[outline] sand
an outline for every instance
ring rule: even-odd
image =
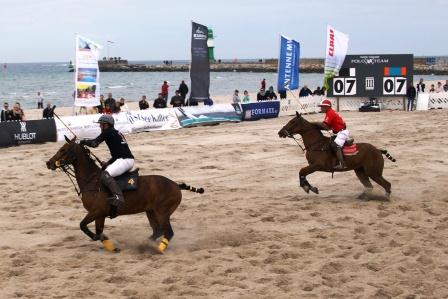
[[[151,234],[145,214],[126,216],[106,221],[105,233],[121,248],[121,253],[111,253],[104,250],[99,242],[90,241],[79,229],[79,223],[86,213],[69,180],[62,172],[48,170],[44,163],[61,147],[62,143],[49,143],[0,149],[0,186],[3,195],[0,201],[0,298],[328,298],[448,298],[448,189],[447,185],[448,143],[448,111],[439,110],[423,112],[342,113],[356,140],[387,148],[398,162],[386,161],[384,175],[392,184],[392,201],[356,199],[363,189],[353,172],[341,174],[315,173],[307,178],[320,189],[321,194],[307,194],[297,186],[298,169],[306,165],[304,156],[292,140],[278,138],[277,132],[291,117],[206,127],[143,133],[127,136],[142,174],[162,174],[174,180],[205,188],[207,192],[202,195],[184,191],[182,203],[172,216],[175,235],[164,256],[157,254],[150,248],[147,237]],[[93,151],[100,157],[109,158],[106,146],[102,145]],[[374,194],[381,195],[385,192],[375,184]],[[322,119],[322,115],[305,116],[311,120]]]

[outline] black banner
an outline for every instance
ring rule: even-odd
[[[208,29],[206,26],[192,22],[191,56],[190,76],[191,80],[191,89],[190,98],[195,102],[203,101],[209,98],[210,74],[210,67],[209,63],[207,42],[208,36]]]
[[[0,148],[24,144],[32,144],[48,142],[56,142],[57,140],[56,125],[54,119],[43,119],[41,120],[35,120],[20,122],[21,121],[0,122]]]

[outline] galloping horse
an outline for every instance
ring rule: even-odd
[[[309,165],[301,169],[299,173],[300,185],[308,194],[310,190],[315,193],[318,193],[318,189],[310,184],[305,177],[317,171],[335,172],[334,166],[336,162],[336,157],[332,152],[330,146],[330,138],[324,136],[319,128],[305,119],[300,114],[296,112],[296,116],[287,123],[278,133],[281,138],[289,137],[293,138],[293,134],[301,134],[306,152],[306,158]],[[390,198],[391,190],[391,184],[382,175],[384,164],[383,154],[394,163],[395,159],[388,154],[386,150],[380,150],[368,143],[357,143],[358,154],[344,157],[347,168],[340,171],[345,171],[354,170],[358,178],[366,189],[358,198],[362,198],[370,193],[373,188],[369,178],[385,188],[387,200]]]
[[[70,140],[65,136],[66,142],[46,164],[48,169],[55,170],[59,168],[68,174],[75,177],[79,188],[82,202],[88,213],[80,223],[80,229],[94,241],[101,241],[107,251],[118,251],[113,244],[103,232],[105,219],[109,214],[110,205],[107,199],[109,195],[100,182],[101,169],[92,158],[89,149],[75,142],[76,137]],[[188,190],[199,193],[205,192],[202,188],[197,189],[183,184],[178,184],[165,177],[156,175],[139,176],[138,183],[138,189],[125,192],[125,203],[118,208],[117,215],[125,215],[146,212],[153,233],[150,239],[155,242],[161,237],[158,247],[159,252],[163,253],[174,234],[169,218],[181,202],[182,195],[181,190]],[[95,221],[96,232],[94,233],[88,228],[88,224]]]

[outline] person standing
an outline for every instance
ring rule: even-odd
[[[420,77],[419,83],[417,85],[417,92],[421,92],[424,93],[425,91],[425,84],[422,77],[421,79]]]
[[[185,103],[186,95],[187,95],[189,91],[188,87],[184,81],[183,79],[180,85],[179,84],[179,89],[178,89]]]
[[[43,103],[44,99],[42,95],[41,96],[41,92],[37,92],[37,109],[43,109]]]
[[[244,96],[242,102],[243,103],[249,103],[250,101],[249,94],[247,90],[244,90]]]
[[[97,111],[98,113],[102,114],[104,110],[105,106],[105,101],[104,96],[102,93],[100,96],[100,103],[97,107],[96,105]]]
[[[116,100],[112,97],[112,93],[108,93],[108,97],[105,101],[105,104],[109,106],[109,110],[110,108],[112,112],[113,111],[115,107]]]
[[[148,103],[145,95],[143,95],[141,100],[139,102],[139,109],[141,110],[145,110],[149,108],[149,103]]]
[[[264,77],[261,82],[261,89],[266,90],[266,80]]]
[[[236,90],[234,92],[233,98],[233,102],[234,104],[238,104],[241,103],[241,100],[239,96],[239,92],[240,91]]]
[[[11,111],[9,109],[9,104],[6,102],[5,102],[1,111],[1,115],[0,121],[10,121],[11,119]]]
[[[406,95],[408,99],[407,107],[407,111],[412,111],[417,92],[416,93],[416,88],[411,84],[409,84]]]
[[[159,93],[158,98],[155,99],[153,105],[153,107],[157,109],[162,108],[166,108],[167,106],[165,99],[163,97],[162,93]]]
[[[50,102],[47,102],[47,106],[43,111],[43,119],[55,118],[54,117],[54,109],[56,108],[55,104],[52,108]]]
[[[166,104],[167,102],[168,97],[169,91],[168,93],[169,87],[167,80],[166,82],[165,80],[161,88],[161,92],[162,96],[165,101]]]
[[[184,100],[180,94],[180,91],[178,90],[175,91],[175,96],[172,97],[170,103],[173,107],[180,107],[184,106]]]

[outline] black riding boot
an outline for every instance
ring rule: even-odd
[[[101,175],[101,182],[108,188],[112,195],[113,196],[107,199],[109,199],[111,204],[110,217],[111,219],[116,217],[117,215],[117,210],[119,205],[124,203],[124,197],[122,192],[114,178],[106,171],[103,171]]]
[[[340,163],[333,168],[336,170],[342,170],[347,168],[344,161],[342,150],[340,147],[337,147],[336,154],[336,156],[339,162]]]

